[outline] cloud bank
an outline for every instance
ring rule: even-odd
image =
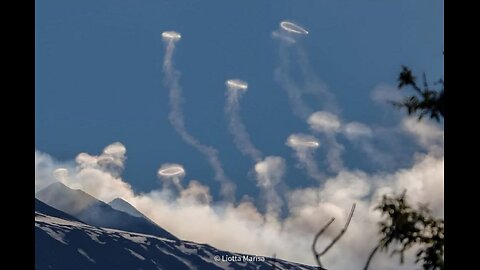
[[[319,246],[328,244],[342,227],[352,203],[357,203],[357,208],[348,231],[323,259],[324,265],[331,269],[358,269],[363,266],[370,250],[375,244],[377,237],[377,223],[380,216],[372,209],[383,194],[407,189],[407,195],[411,203],[428,203],[436,216],[443,216],[444,167],[443,144],[443,131],[436,125],[426,122],[413,122],[409,119],[405,119],[400,126],[405,133],[413,137],[427,152],[414,154],[414,164],[390,173],[380,172],[370,174],[360,170],[343,169],[333,176],[325,178],[322,185],[290,190],[282,194],[275,189],[286,169],[286,163],[279,157],[268,157],[254,166],[259,186],[267,201],[274,202],[276,197],[284,197],[285,201],[267,206],[265,211],[259,210],[256,205],[263,197],[258,200],[247,197],[237,203],[225,201],[213,201],[208,187],[197,180],[191,180],[174,196],[163,187],[146,193],[135,193],[127,182],[120,177],[118,169],[125,167],[126,151],[117,143],[106,147],[99,156],[80,153],[74,162],[59,162],[44,152],[35,151],[35,187],[37,191],[55,181],[60,181],[71,188],[80,189],[106,202],[118,197],[123,198],[160,225],[180,238],[207,244],[231,251],[270,256],[274,254],[283,259],[311,264],[315,262],[309,249],[315,233],[332,217],[337,218],[319,241]],[[406,265],[400,266],[396,259],[391,259],[387,254],[379,253],[372,263],[371,269],[411,269],[414,257],[407,257]],[[281,216],[275,214],[283,203],[287,215]],[[65,168],[57,172],[55,177],[54,173],[57,168]],[[111,151],[107,149],[115,149],[119,151]]]

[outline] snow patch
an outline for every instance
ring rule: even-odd
[[[101,244],[106,244],[106,242],[103,242],[98,239],[99,234],[98,236],[97,234],[87,231],[86,230],[86,234],[94,241]]]
[[[182,252],[190,255],[191,254],[197,254],[197,249],[199,248],[193,248],[193,245],[190,244],[189,246],[192,246],[192,248],[187,246],[187,244],[183,243],[178,246],[177,247],[178,250],[182,251]]]
[[[167,255],[169,255],[175,258],[179,261],[186,265],[190,270],[196,270],[198,269],[189,262],[189,261],[174,254],[170,252],[165,249],[161,248],[157,245],[156,244],[157,249],[161,251],[163,253]]]
[[[64,240],[65,235],[64,233],[60,231],[56,231],[48,227],[37,226],[37,224],[35,225],[38,227],[39,227],[49,235],[56,240],[66,245],[68,245],[69,244],[65,241]]]
[[[89,257],[87,253],[81,249],[77,249],[77,251],[91,262],[94,263],[96,263],[95,260],[94,260],[90,257]]]
[[[121,234],[124,238],[136,243],[143,244],[149,244],[147,238],[148,237],[141,236],[137,236],[132,234],[124,233],[122,234]]]
[[[126,248],[125,249],[127,250],[134,256],[141,260],[146,260],[144,259],[146,258],[141,255],[137,253],[130,249]]]

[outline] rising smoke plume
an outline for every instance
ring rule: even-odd
[[[322,173],[318,167],[314,158],[314,153],[317,148],[320,147],[320,143],[314,136],[299,133],[290,135],[287,139],[286,145],[290,147],[294,150],[295,156],[299,163],[300,168],[304,168],[306,171],[309,177],[318,181],[324,180],[326,176]]]
[[[172,183],[175,186],[178,192],[181,192],[183,189],[181,182],[182,179],[185,175],[185,171],[182,165],[178,164],[172,164],[168,163],[166,164],[162,164],[157,173],[159,177],[163,180],[164,188],[164,189],[168,189]]]
[[[257,186],[259,186],[263,192],[264,199],[266,203],[266,215],[269,219],[273,217],[277,218],[281,211],[283,203],[281,198],[277,191],[277,186],[281,182],[286,170],[285,162],[283,158],[274,156],[268,156],[262,161],[256,163],[254,168],[255,170],[257,181]]]
[[[266,206],[266,210],[267,218],[276,217],[280,214],[283,204],[283,200],[277,191],[277,187],[281,182],[285,172],[286,168],[285,162],[283,158],[275,156],[269,156],[262,160],[262,154],[251,141],[245,126],[240,116],[240,107],[239,100],[243,94],[248,88],[248,84],[244,81],[237,79],[226,80],[227,92],[227,99],[225,107],[225,112],[227,117],[229,129],[234,137],[234,141],[239,151],[248,156],[256,163],[254,167],[255,175],[257,181],[257,185],[260,189],[262,193],[262,198]]]
[[[287,94],[293,113],[302,120],[306,120],[314,111],[305,100],[305,96],[312,97],[327,110],[337,111],[336,103],[333,95],[329,92],[327,87],[311,70],[308,60],[307,54],[298,41],[309,34],[307,30],[295,23],[288,21],[281,21],[279,29],[272,32],[272,36],[279,41],[279,58],[280,62],[274,73],[274,79]],[[302,76],[302,84],[300,84],[293,74],[300,73]]]
[[[247,91],[248,87],[247,83],[241,80],[234,79],[232,80],[227,80],[226,83],[227,89],[226,96],[225,113],[227,118],[229,131],[230,131],[234,138],[234,142],[241,153],[249,157],[256,162],[260,161],[262,154],[255,146],[251,141],[250,137],[240,115],[240,106],[239,102],[243,94]]]
[[[214,171],[214,179],[220,183],[221,193],[227,199],[231,201],[235,199],[235,184],[225,175],[222,164],[218,156],[218,151],[213,147],[204,145],[188,132],[185,123],[182,106],[183,100],[182,93],[182,89],[179,83],[180,73],[173,66],[172,59],[175,48],[175,43],[180,40],[181,36],[179,33],[171,31],[161,33],[166,46],[165,55],[163,65],[163,69],[165,76],[165,83],[169,90],[170,106],[171,110],[169,114],[169,120],[176,131],[186,143],[190,145],[205,156],[210,165]]]

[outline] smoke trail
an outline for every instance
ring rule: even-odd
[[[257,184],[262,190],[266,203],[266,214],[267,218],[277,218],[280,213],[283,202],[280,196],[276,190],[276,186],[280,183],[286,171],[286,167],[284,159],[280,157],[274,156],[268,156],[262,161],[256,163],[254,167],[257,179]]]
[[[284,21],[280,23],[280,28],[271,34],[280,40],[279,51],[280,64],[275,71],[274,79],[284,90],[287,94],[294,114],[303,120],[310,121],[311,117],[315,112],[304,100],[304,95],[311,95],[318,99],[318,103],[322,105],[324,110],[338,113],[338,109],[333,94],[329,92],[326,86],[311,70],[309,63],[307,54],[303,48],[299,46],[294,46],[298,39],[309,34],[308,31],[292,22]],[[343,168],[343,163],[341,156],[344,149],[342,145],[338,143],[335,136],[335,132],[324,132],[325,142],[327,150],[327,161],[330,171],[337,172]],[[299,67],[304,80],[304,84],[300,85],[295,81],[291,67],[294,64]],[[310,166],[310,174],[315,171],[314,167]],[[313,178],[318,179],[322,178],[319,173]],[[292,64],[291,59],[294,61]]]
[[[240,80],[227,80],[226,85],[228,89],[226,93],[227,98],[225,108],[225,112],[227,117],[229,130],[232,134],[234,138],[234,142],[241,153],[249,157],[256,162],[260,161],[262,154],[253,144],[250,139],[250,137],[242,121],[240,114],[240,109],[239,100],[247,89],[249,85],[245,82]]]
[[[344,166],[343,163],[342,157],[341,157],[344,150],[344,148],[336,139],[335,134],[326,134],[327,145],[328,144],[329,145],[327,155],[327,163],[328,161],[329,170],[336,173],[342,170]]]
[[[183,100],[182,95],[182,90],[179,84],[180,73],[172,66],[172,58],[175,48],[175,42],[181,38],[180,34],[173,32],[165,32],[161,34],[166,45],[165,57],[163,64],[163,70],[165,74],[165,84],[170,90],[169,94],[171,110],[169,114],[169,120],[176,131],[186,143],[192,146],[205,156],[214,171],[214,179],[218,181],[221,185],[221,193],[224,197],[226,199],[230,201],[234,200],[235,185],[233,183],[225,174],[221,163],[218,156],[218,152],[215,148],[201,144],[198,140],[189,133],[186,128],[182,107]]]
[[[368,126],[364,124],[357,122],[352,122],[345,124],[342,128],[342,133],[350,142],[353,146],[358,148],[362,151],[367,155],[369,161],[384,168],[392,168],[397,164],[392,156],[387,153],[380,150],[374,143],[374,131]],[[379,134],[381,131],[376,129],[375,133]],[[376,136],[378,140],[378,138],[382,138],[384,136]]]
[[[307,54],[301,46],[295,46],[298,39],[308,35],[308,31],[297,25],[291,22],[285,21],[280,23],[280,28],[272,33],[272,36],[276,38],[280,41],[279,46],[279,56],[280,62],[274,73],[274,79],[288,95],[288,98],[294,114],[305,121],[314,111],[304,100],[304,95],[311,95],[318,99],[319,103],[323,105],[327,109],[331,111],[337,111],[336,103],[333,96],[328,90],[326,86],[310,69]],[[293,72],[290,68],[294,65],[298,66],[304,79],[304,85],[299,85],[293,77]]]
[[[316,180],[320,181],[325,179],[326,177],[319,169],[313,157],[315,150],[321,145],[316,138],[312,136],[303,134],[291,134],[287,139],[286,145],[292,148],[295,152],[295,156],[297,159],[301,168],[305,168],[309,177]]]
[[[327,149],[327,163],[330,171],[334,172],[338,172],[343,169],[343,161],[341,155],[344,150],[343,146],[337,142],[336,133],[340,132],[342,124],[337,116],[331,113],[324,111],[317,111],[308,117],[307,121],[311,129],[323,135],[326,143]]]
[[[254,169],[257,185],[261,190],[264,202],[266,206],[266,220],[276,219],[280,213],[283,205],[283,200],[276,190],[277,185],[281,182],[285,172],[285,162],[283,158],[275,156],[269,156],[262,160],[262,154],[252,143],[240,116],[240,109],[239,100],[244,92],[248,89],[248,84],[244,81],[236,79],[226,80],[227,92],[227,99],[225,107],[225,111],[228,121],[230,131],[234,137],[234,141],[238,149],[245,155],[249,156],[255,163]]]
[[[287,93],[290,104],[294,114],[298,117],[304,120],[311,114],[313,110],[303,101],[302,96],[303,95],[301,90],[290,75],[290,62],[287,49],[285,42],[281,42],[279,50],[280,60],[280,66],[275,70],[274,75],[274,79],[283,89]]]

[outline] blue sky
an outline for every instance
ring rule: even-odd
[[[168,121],[168,90],[163,83],[162,63],[165,47],[160,35],[163,31],[174,30],[183,34],[174,54],[175,67],[180,71],[185,102],[183,108],[188,130],[202,142],[217,148],[226,173],[238,185],[237,198],[246,193],[256,197],[255,181],[248,173],[254,164],[236,149],[227,127],[224,113],[225,79],[240,78],[249,82],[249,88],[241,102],[241,114],[253,142],[264,154],[282,156],[287,162],[286,185],[293,187],[312,184],[302,171],[296,168],[291,149],[284,144],[290,134],[299,132],[310,133],[307,124],[293,115],[286,94],[274,80],[274,71],[279,64],[278,43],[270,34],[285,19],[300,22],[311,33],[299,43],[307,54],[311,69],[328,87],[335,96],[342,119],[380,126],[394,125],[400,116],[393,108],[379,106],[371,100],[371,90],[383,83],[394,85],[402,63],[419,73],[424,71],[431,80],[443,77],[443,1],[418,1],[352,0],[330,1],[317,0],[277,1],[179,1],[175,0],[113,1],[64,1],[44,0],[36,3],[36,148],[61,160],[72,160],[80,152],[96,154],[112,142],[119,141],[126,146],[128,159],[123,177],[138,191],[147,191],[159,187],[156,173],[161,164],[171,162],[183,164],[187,172],[186,179],[197,179],[217,191],[212,171],[202,155],[181,140]],[[375,167],[364,160],[362,154],[346,143],[345,162],[348,167],[374,171]],[[401,153],[394,153],[399,159],[398,167],[409,163]],[[402,143],[403,150],[409,158],[414,147]],[[319,165],[324,157],[320,151],[316,155]],[[321,110],[320,104],[310,103],[312,107]]]

